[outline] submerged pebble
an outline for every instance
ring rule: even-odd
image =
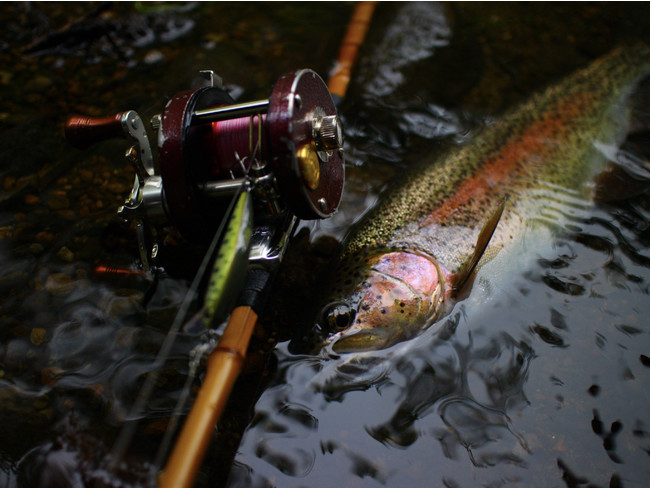
[[[152,50],[146,54],[144,58],[144,62],[147,64],[153,64],[158,63],[164,60],[164,56],[163,53],[157,50]]]
[[[40,203],[40,199],[37,195],[31,194],[26,194],[24,198],[24,202],[28,205],[35,205],[39,203]]]
[[[51,210],[64,210],[70,208],[70,201],[64,192],[56,192],[49,196],[46,202],[47,207]]]
[[[41,372],[41,378],[43,385],[48,386],[54,386],[59,379],[63,376],[64,370],[58,367],[51,366],[49,367],[45,367]]]
[[[61,273],[54,273],[47,277],[45,284],[45,289],[51,294],[55,296],[64,296],[70,294],[74,289],[76,285],[71,276]]]
[[[4,356],[4,363],[7,369],[20,370],[25,366],[27,355],[30,348],[28,342],[23,338],[17,338],[12,340],[7,344]]]
[[[42,244],[37,243],[34,243],[30,244],[29,249],[32,254],[36,256],[40,255],[44,250],[44,248]]]
[[[46,330],[43,328],[33,328],[30,333],[30,341],[33,345],[38,346],[42,345],[46,340]]]
[[[61,260],[69,263],[73,262],[75,258],[75,254],[68,247],[64,246],[62,247],[61,247],[57,253],[57,255]]]

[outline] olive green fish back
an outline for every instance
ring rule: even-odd
[[[380,203],[348,237],[343,253],[344,257],[350,257],[368,248],[400,248],[411,233],[429,224],[473,229],[489,218],[490,214],[503,198],[516,201],[519,195],[542,182],[567,188],[574,188],[599,169],[603,159],[595,156],[594,141],[617,144],[625,134],[627,114],[625,100],[637,81],[650,70],[650,51],[644,44],[617,49],[559,83],[534,96],[514,110],[507,113],[499,121],[485,128],[474,141],[437,163],[422,165],[387,194]]]

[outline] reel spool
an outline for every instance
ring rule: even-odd
[[[158,164],[156,168],[144,123],[136,112],[130,111],[103,118],[76,116],[69,119],[65,127],[66,137],[73,146],[82,149],[102,140],[128,137],[136,143],[125,154],[137,172],[133,188],[119,214],[130,220],[135,220],[142,262],[147,270],[158,252],[157,229],[171,224],[190,242],[200,244],[208,243],[225,215],[227,204],[239,190],[252,192],[257,221],[289,212],[301,219],[325,219],[335,212],[341,200],[344,176],[342,131],[332,98],[323,80],[313,70],[301,69],[284,75],[276,82],[269,99],[236,104],[223,88],[218,77],[211,71],[202,72],[210,81],[210,86],[180,93],[169,100],[161,114],[152,118],[152,125],[157,132]]]

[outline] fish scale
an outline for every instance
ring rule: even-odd
[[[422,164],[398,186],[391,190],[347,238],[343,252],[343,258],[369,247],[389,247],[411,234],[409,223],[419,221],[421,229],[428,221],[443,225],[457,225],[474,226],[480,224],[496,205],[494,198],[512,196],[524,189],[533,187],[541,180],[571,189],[598,170],[588,156],[596,157],[593,140],[619,144],[626,131],[626,124],[617,125],[626,118],[610,111],[629,92],[634,82],[650,68],[650,50],[644,45],[616,50],[560,83],[535,96],[483,130],[474,142],[436,164]],[[473,177],[488,178],[492,170],[503,174],[484,196],[467,190],[467,181]],[[456,201],[471,198],[474,203],[459,210]],[[532,147],[536,139],[541,147]],[[449,208],[456,208],[456,212],[449,212]]]
[[[557,84],[539,93],[484,128],[471,143],[450,153],[439,162],[422,164],[387,193],[378,204],[349,235],[343,247],[342,259],[321,316],[320,328],[325,334],[337,332],[326,340],[337,353],[383,348],[409,337],[446,315],[457,297],[457,292],[475,268],[464,269],[474,253],[478,253],[476,263],[486,250],[487,242],[476,242],[486,221],[497,222],[491,216],[505,199],[506,203],[497,225],[487,235],[489,246],[486,255],[492,256],[523,234],[523,228],[540,216],[540,202],[555,191],[572,191],[584,197],[591,188],[585,183],[602,170],[607,160],[594,144],[619,145],[628,132],[630,116],[626,100],[641,77],[650,71],[650,50],[644,44],[617,49]],[[400,288],[373,264],[390,252],[394,261],[416,257],[422,264],[421,273],[428,272],[427,260],[434,264],[439,273],[435,280],[439,288],[428,297],[402,277],[405,285]],[[427,316],[400,313],[406,304],[410,309],[426,311]],[[371,308],[381,303],[382,313],[378,314]],[[413,303],[404,298],[409,292]],[[375,290],[385,290],[379,296]]]

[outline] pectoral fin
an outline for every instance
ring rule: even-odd
[[[464,263],[458,272],[452,278],[453,293],[457,294],[467,282],[483,256],[504,211],[506,200],[504,199],[499,205],[480,232],[476,243],[474,251],[470,258]]]

